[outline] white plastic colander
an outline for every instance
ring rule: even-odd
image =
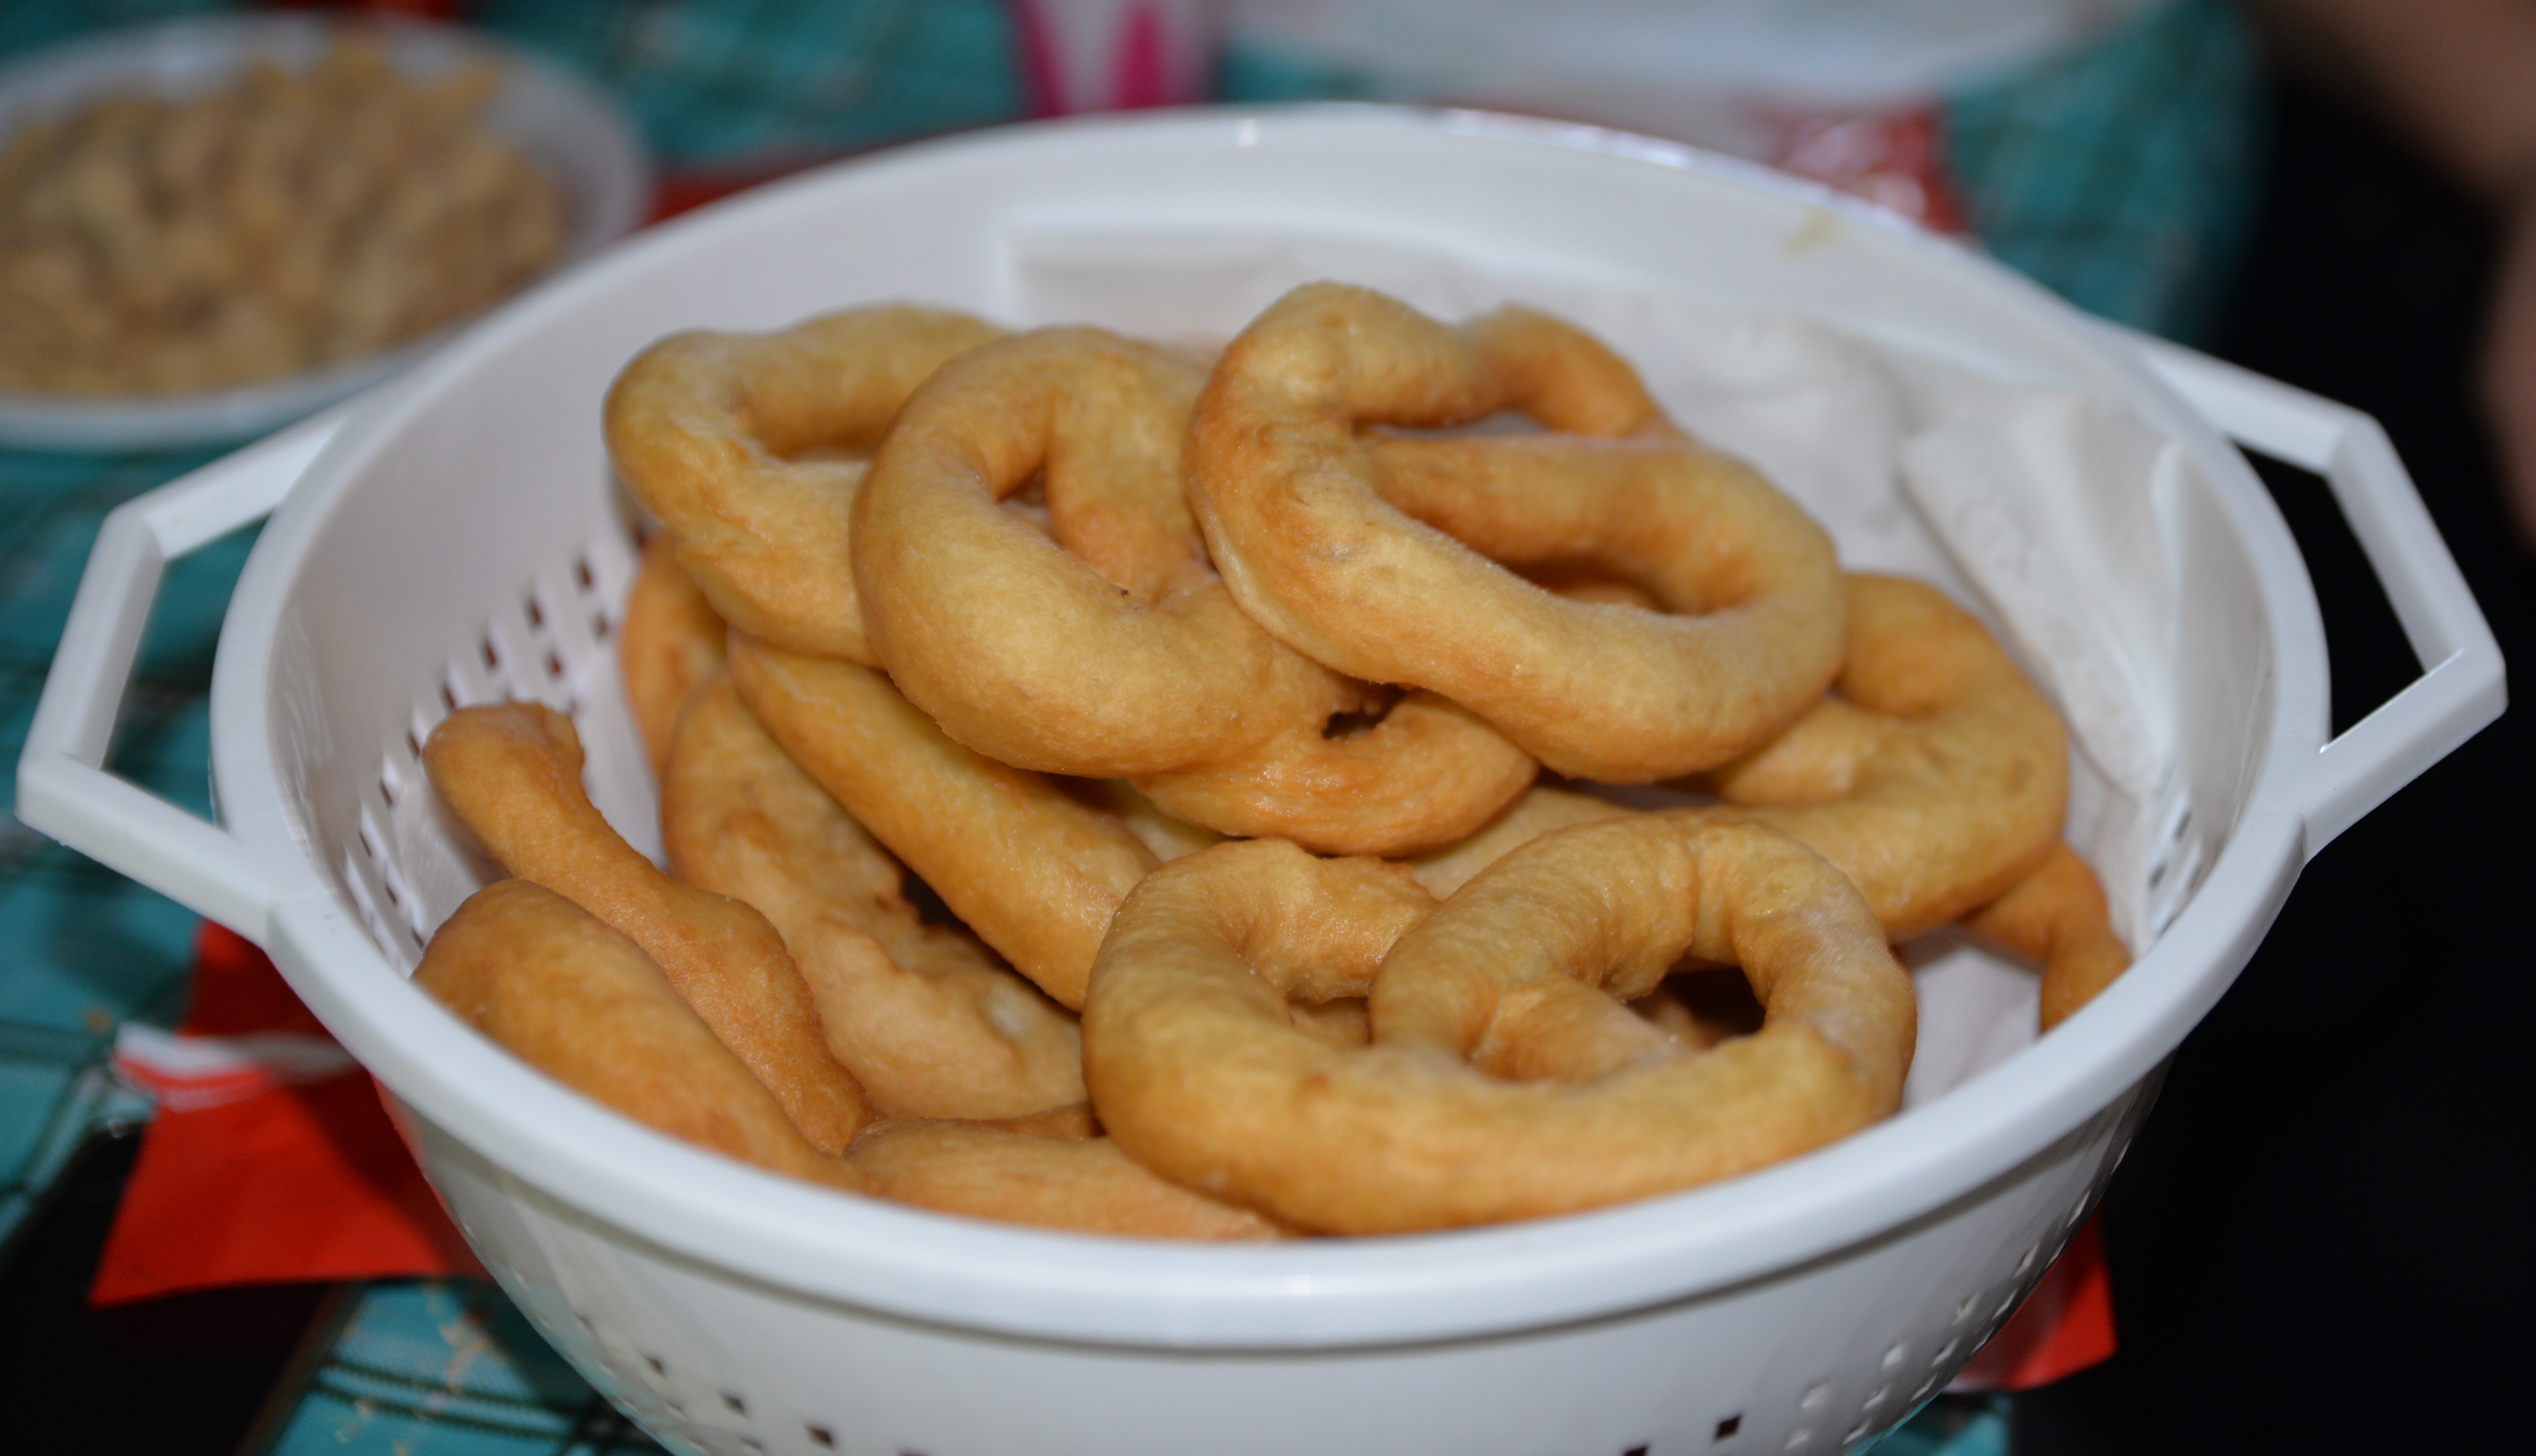
[[[680,1451],[1030,1456],[1059,1453],[1835,1452],[1891,1426],[1945,1381],[2012,1310],[2087,1212],[2148,1107],[2163,1060],[2247,963],[2308,855],[2501,711],[2500,655],[2384,437],[2368,418],[2185,351],[2113,334],[1974,256],[1822,193],[1659,143],[1499,118],[1327,107],[1075,121],[919,147],[802,178],[654,231],[498,312],[398,385],[134,502],[110,520],[91,564],[19,771],[25,820],[256,939],[329,1027],[393,1092],[429,1175],[480,1254],[542,1331],[606,1393]],[[1419,259],[1461,278],[1555,279],[1563,289],[1672,287],[1894,339],[1992,376],[2083,389],[2117,401],[2182,446],[2193,467],[2166,507],[2176,605],[2182,843],[2198,854],[2200,883],[2131,972],[2055,1035],[1840,1145],[1724,1185],[1583,1216],[1446,1234],[1220,1249],[1035,1234],[866,1202],[767,1175],[663,1138],[564,1092],[477,1037],[405,982],[427,933],[476,884],[417,770],[419,740],[454,703],[527,695],[576,713],[601,807],[643,842],[652,791],[613,682],[610,631],[630,567],[629,535],[596,428],[605,383],[643,344],[677,327],[764,328],[854,301],[914,297],[1026,325],[1056,234],[1156,250],[1146,316],[1094,321],[1222,336],[1293,282],[1356,271],[1451,315],[1466,302],[1419,296]],[[217,826],[194,819],[99,769],[155,587],[168,559],[271,512],[224,627],[213,692]],[[2328,740],[2324,644],[2313,592],[2280,517],[2223,432],[2327,477],[2428,671],[2361,725]],[[1216,237],[1240,268],[1174,269]]]

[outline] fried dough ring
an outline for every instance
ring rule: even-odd
[[[876,443],[905,399],[946,359],[1001,332],[964,314],[887,304],[817,316],[784,331],[762,334],[685,333],[659,341],[628,364],[608,391],[602,417],[611,458],[630,491],[676,536],[678,557],[723,618],[744,631],[796,650],[873,663],[850,570],[849,517],[867,467],[860,460],[791,458],[817,447],[868,448]]]
[[[1966,927],[2042,966],[2040,1028],[2047,1033],[2097,995],[2130,966],[2130,953],[2113,929],[2106,898],[2092,871],[2070,847],[2060,844],[2034,870],[1999,899],[1970,916]]]
[[[1688,811],[1719,822],[1763,822],[1795,836],[1853,879],[1895,942],[1950,922],[2005,894],[2059,847],[2067,790],[2066,729],[1979,623],[1933,588],[1906,579],[1853,574],[1848,580],[1848,647],[1835,690],[1773,741],[1690,784],[1729,802]],[[1417,860],[1419,878],[1434,893],[1447,894],[1493,859],[1551,829],[1630,812],[1594,796],[1543,786],[1471,840]]]
[[[792,654],[734,633],[731,640],[731,677],[752,714],[805,772],[940,897],[978,935],[1059,1004],[1079,1010],[1095,955],[1119,902],[1158,861],[1153,852],[1113,816],[1082,801],[1045,776],[1011,768],[954,741],[878,673],[842,661]]]
[[[1557,772],[1611,783],[1650,782],[1720,764],[1784,726],[1820,692],[1840,662],[1836,567],[1827,538],[1745,469],[1676,437],[1627,365],[1581,332],[1527,310],[1506,309],[1453,330],[1370,290],[1321,283],[1296,289],[1259,316],[1228,349],[1196,407],[1189,439],[1188,491],[1216,562],[1242,607],[1279,638],[1340,672],[1433,690],[1479,714]],[[1541,564],[1613,552],[1678,614],[1562,599],[1413,517],[1421,511],[1535,525],[1490,538]],[[1367,441],[1361,425],[1450,426],[1507,409],[1580,436],[1658,436],[1597,448],[1587,440]],[[1484,468],[1459,507],[1445,465]],[[1381,496],[1384,476],[1417,507],[1406,512]],[[1631,538],[1671,553],[1660,574]],[[1551,471],[1546,492],[1517,484],[1540,467]]]
[[[1054,1006],[966,933],[922,923],[904,896],[902,867],[782,750],[749,714],[727,677],[718,677],[692,701],[680,723],[662,795],[663,832],[671,869],[690,884],[745,902],[766,915],[784,937],[817,1007],[826,1046],[886,1115],[945,1119],[998,1119],[1027,1116],[1085,1102],[1076,1018]]]
[[[664,776],[679,713],[697,687],[721,672],[727,657],[725,625],[701,591],[674,558],[675,538],[664,531],[645,543],[638,571],[630,587],[617,640],[621,682],[657,783]]]
[[[1181,437],[1206,371],[1181,354],[1090,328],[1049,329],[982,347],[943,366],[904,407],[855,507],[853,565],[872,646],[901,691],[955,739],[1013,767],[1079,777],[1131,779],[1170,813],[1229,833],[1289,837],[1325,851],[1393,853],[1450,842],[1484,823],[1532,781],[1531,758],[1474,715],[1430,695],[1410,697],[1365,732],[1328,736],[1332,719],[1379,705],[1371,693],[1270,637],[1244,614],[1214,571],[1180,486]],[[1046,534],[997,504],[1036,479],[1045,483]]]
[[[851,1191],[962,1215],[1086,1233],[1195,1239],[1263,1239],[1281,1232],[1254,1214],[1212,1201],[1158,1179],[1106,1141],[1063,1141],[967,1124],[901,1121],[874,1123],[839,1158],[816,1149],[800,1135],[774,1098],[699,1020],[654,962],[630,939],[560,896],[523,880],[505,880],[473,895],[436,932],[413,981],[463,1020],[547,1076],[655,1130],[765,1170]]]
[[[1313,861],[1273,841],[1223,847],[1156,871],[1121,910],[1095,974],[1085,1024],[1087,1079],[1111,1137],[1164,1175],[1329,1233],[1399,1233],[1573,1212],[1732,1176],[1829,1142],[1895,1108],[1917,1020],[1910,983],[1858,894],[1815,855],[1767,828],[1655,815],[1554,833],[1508,857],[1423,920],[1400,868],[1359,860]],[[1760,1033],[1687,1056],[1592,983],[1621,995],[1650,986],[1683,953],[1742,965],[1770,1013]],[[1295,1028],[1286,1001],[1345,993],[1374,958],[1372,1046],[1343,1050]],[[1583,1081],[1498,1081],[1485,1067],[1520,1076],[1586,1075]]]
[[[2005,894],[2059,847],[2067,794],[2066,732],[2058,715],[1975,619],[1926,583],[1854,573],[1848,581],[1848,649],[1833,693],[1775,740],[1697,781],[1736,807],[1713,814],[1772,824],[1816,850],[1854,880],[1895,942],[1950,922]]]
[[[582,749],[570,719],[537,704],[508,703],[461,709],[436,727],[425,745],[424,764],[440,796],[507,872],[559,894],[637,942],[712,1031],[767,1088],[810,1143],[824,1152],[840,1152],[872,1115],[860,1087],[827,1050],[817,1008],[780,935],[764,916],[743,903],[677,882],[626,843],[593,805],[581,783]]]

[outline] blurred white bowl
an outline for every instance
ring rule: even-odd
[[[321,59],[340,35],[353,30],[376,38],[394,65],[424,78],[481,58],[501,65],[505,81],[482,114],[483,124],[544,169],[562,190],[567,217],[565,244],[539,278],[550,277],[641,223],[652,194],[651,165],[630,120],[613,102],[576,79],[472,32],[407,22],[345,22],[309,15],[251,15],[177,22],[120,31],[34,53],[0,70],[0,148],[19,127],[71,114],[106,96],[140,95],[179,100],[223,90],[257,60],[302,68]],[[366,357],[238,388],[158,396],[77,397],[0,391],[0,444],[57,450],[135,450],[215,444],[249,439],[344,399],[408,367],[464,325],[464,321]]]

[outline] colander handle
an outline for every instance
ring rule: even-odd
[[[29,731],[18,769],[16,813],[27,825],[261,943],[282,883],[246,845],[220,828],[105,770],[103,764],[159,585],[170,562],[273,512],[341,425],[349,407],[338,407],[125,503],[106,517],[87,566]]]
[[[2143,336],[2136,340],[2151,368],[2234,441],[2323,476],[2370,564],[2425,672],[2319,750],[2300,791],[2308,857],[2500,716],[2505,704],[2504,667],[2496,640],[2388,438],[2373,416],[2188,349]]]

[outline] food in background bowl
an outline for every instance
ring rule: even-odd
[[[0,65],[0,445],[85,451],[188,447],[252,438],[349,396],[411,365],[459,324],[632,230],[649,207],[651,172],[633,124],[609,98],[567,74],[463,28],[398,20],[349,21],[305,13],[240,13],[106,32]]]
[[[476,312],[509,293],[556,258],[566,234],[564,204],[554,178],[481,124],[481,111],[502,78],[482,57],[428,77],[407,76],[374,41],[349,37],[304,70],[260,59],[230,88],[181,100],[127,94],[96,101],[66,117],[24,126],[0,153],[0,391],[72,396],[169,395],[242,386],[360,358]]]

